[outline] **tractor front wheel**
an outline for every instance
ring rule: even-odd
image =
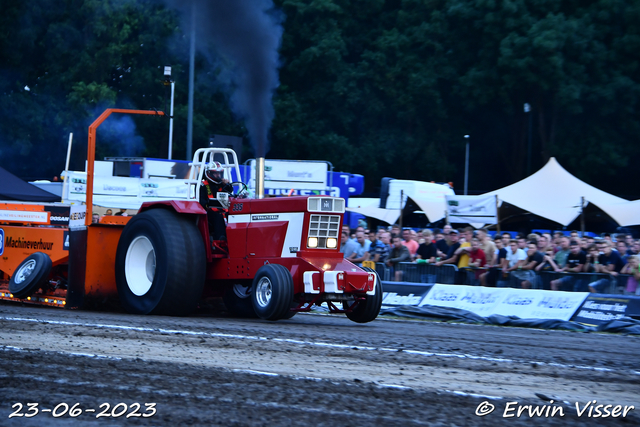
[[[383,294],[381,282],[378,274],[372,269],[367,267],[363,267],[364,270],[375,275],[375,295],[366,295],[365,300],[358,303],[351,312],[347,312],[346,315],[349,319],[357,323],[366,323],[375,320],[379,313],[382,303]]]
[[[258,270],[254,279],[251,294],[252,302],[254,310],[257,316],[266,320],[277,320],[285,318],[288,314],[293,301],[293,293],[294,289],[292,276],[287,268],[278,264],[266,264]]]

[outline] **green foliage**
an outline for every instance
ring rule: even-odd
[[[374,191],[383,176],[434,181],[455,181],[461,188],[463,179],[465,133],[471,135],[470,190],[488,191],[526,177],[528,142],[531,134],[531,173],[554,156],[575,175],[605,190],[638,198],[637,186],[627,183],[640,159],[640,112],[640,3],[617,0],[563,1],[535,0],[273,0],[286,16],[281,50],[280,86],[274,98],[276,114],[271,131],[271,158],[330,160],[336,169],[365,174],[368,191]],[[75,132],[74,168],[82,168],[87,127],[107,106],[168,110],[168,89],[161,84],[163,66],[171,64],[176,83],[173,158],[185,158],[186,139],[188,63],[188,34],[177,14],[156,0],[35,0],[31,2],[0,1],[0,161],[24,177],[51,176],[62,169],[68,132]],[[243,125],[234,119],[227,104],[228,96],[208,55],[197,57],[193,148],[205,146],[211,134],[247,135]],[[145,139],[139,155],[166,156],[168,123],[167,119],[134,118],[136,133]],[[113,155],[124,148],[116,127],[98,134],[104,144],[100,154]],[[531,117],[523,111],[524,102],[531,104]],[[243,157],[254,155],[248,145]]]

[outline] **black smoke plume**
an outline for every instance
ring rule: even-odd
[[[217,63],[221,68],[221,80],[229,79],[230,100],[231,108],[238,118],[244,120],[256,157],[264,157],[268,148],[268,134],[274,115],[272,96],[279,84],[278,75],[279,58],[278,54],[283,30],[281,23],[283,14],[276,10],[272,0],[167,0],[169,5],[181,11],[185,28],[191,30],[192,7],[195,7],[196,36],[198,49],[209,58],[212,54],[206,50],[213,46],[217,59]]]

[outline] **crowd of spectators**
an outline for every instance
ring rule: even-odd
[[[620,274],[625,275],[624,293],[640,295],[640,240],[635,240],[631,234],[604,235],[600,238],[580,237],[578,231],[572,231],[568,236],[561,232],[549,233],[535,233],[513,237],[510,233],[495,234],[492,238],[486,229],[474,230],[471,226],[458,230],[446,225],[441,229],[416,231],[410,228],[401,229],[398,225],[373,231],[361,226],[352,231],[348,225],[343,225],[341,248],[345,258],[360,266],[365,260],[380,263],[395,271],[395,280],[402,280],[402,272],[397,268],[399,263],[427,263],[437,266],[454,265],[459,269],[471,269],[478,285],[503,287],[515,283],[522,288],[540,287],[540,274],[545,272],[564,273],[601,273],[596,281],[590,281],[591,275],[567,274],[557,274],[558,278],[550,281],[550,290],[604,292]]]

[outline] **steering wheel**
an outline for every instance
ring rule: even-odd
[[[231,187],[238,185],[242,188],[238,191],[239,192],[234,194],[230,194],[231,197],[238,198],[246,197],[248,193],[248,188],[246,184],[242,182],[239,181],[235,182],[231,182]]]

